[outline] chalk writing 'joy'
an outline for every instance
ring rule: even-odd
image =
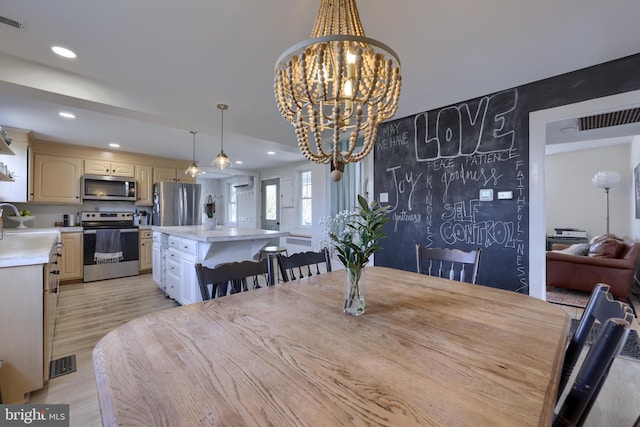
[[[396,171],[402,166],[394,166],[396,167],[387,168],[386,171],[391,172],[394,185],[395,197],[395,205],[388,211],[393,213],[398,207],[401,196],[408,191],[407,209],[411,211],[413,208],[413,196],[415,188],[422,174],[423,173],[418,174],[414,179],[412,171],[404,175],[404,178],[398,177],[398,173]],[[411,188],[407,189],[408,184]]]

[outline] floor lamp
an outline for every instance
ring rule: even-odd
[[[610,232],[609,201],[609,190],[617,185],[621,181],[621,177],[619,173],[615,171],[599,171],[592,179],[592,183],[596,186],[600,188],[604,188],[606,197],[606,233],[609,234]]]

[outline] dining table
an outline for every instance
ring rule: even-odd
[[[550,426],[571,319],[559,306],[521,293],[465,283],[378,266],[366,266],[363,277],[366,311],[359,317],[343,313],[346,271],[336,270],[241,293],[148,314],[116,328],[101,339],[92,354],[103,425],[196,426]]]

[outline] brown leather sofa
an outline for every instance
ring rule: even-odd
[[[625,238],[618,256],[614,258],[584,255],[574,255],[566,253],[550,251],[546,253],[546,283],[547,289],[554,287],[566,288],[590,293],[597,283],[604,283],[610,285],[610,293],[620,300],[626,301],[629,295],[640,254],[640,243]],[[569,245],[553,244],[554,250],[567,248]]]

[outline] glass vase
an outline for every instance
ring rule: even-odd
[[[364,268],[346,268],[345,294],[344,309],[344,313],[352,315],[362,315],[365,311],[364,284]]]

